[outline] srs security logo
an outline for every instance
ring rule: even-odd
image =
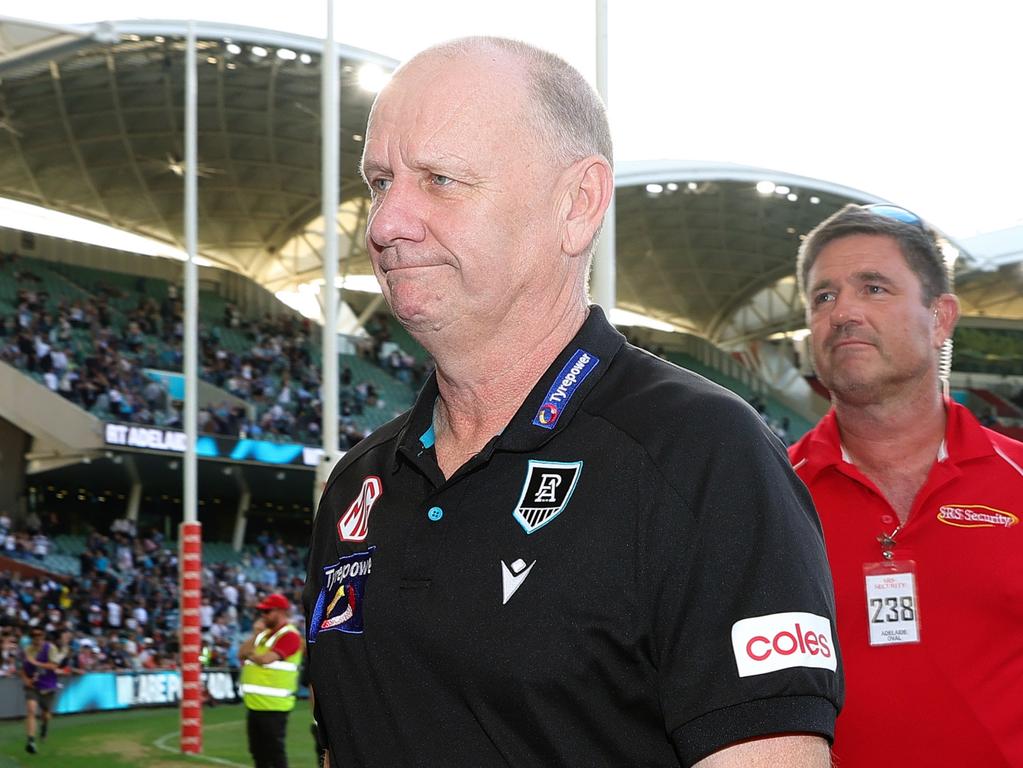
[[[740,620],[733,625],[731,634],[733,649],[740,677],[748,677],[795,667],[809,667],[836,670],[837,661],[830,623],[825,617],[803,612],[784,612]]]
[[[1007,529],[1018,524],[1019,518],[1012,513],[985,505],[977,504],[963,504],[961,505],[944,505],[939,508],[937,519],[944,524],[960,528],[1002,528]]]

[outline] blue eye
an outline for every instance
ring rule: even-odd
[[[370,186],[374,192],[386,192],[392,183],[392,179],[382,178],[378,178],[371,181]]]
[[[439,174],[433,174],[432,179],[434,184],[438,186],[446,186],[454,183],[454,180],[449,177]]]

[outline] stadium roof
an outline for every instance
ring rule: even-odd
[[[0,18],[0,195],[73,214],[182,247],[184,21],[131,21],[60,27]],[[619,164],[617,172],[617,305],[727,346],[802,325],[802,311],[792,271],[800,236],[847,202],[877,202],[876,196],[828,182],[774,171],[721,163],[661,161]],[[243,274],[274,291],[296,288],[321,276],[320,159],[320,39],[240,26],[196,22],[199,57],[199,251],[214,264]],[[357,166],[373,92],[359,84],[366,65],[390,72],[397,62],[366,51],[338,44],[341,61],[341,207],[339,215],[343,275],[371,272],[362,239],[368,203]],[[1023,318],[1023,307],[1007,299],[1022,283],[1017,271],[1007,285],[982,274],[984,307]],[[967,311],[987,311],[971,298],[969,279],[961,283]],[[1006,297],[993,306],[987,292],[1000,285]]]
[[[183,247],[183,103],[185,22],[113,22],[81,27],[50,28],[32,22],[0,21],[0,195],[77,215]],[[320,214],[320,56],[323,40],[231,25],[196,23],[199,59],[199,251],[216,264],[264,282],[269,264]],[[365,51],[338,44],[341,61],[341,202],[356,205],[365,192],[356,167],[373,92],[358,84],[365,65],[389,72],[397,62]]]

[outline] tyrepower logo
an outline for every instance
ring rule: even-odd
[[[731,634],[733,649],[740,677],[748,677],[795,667],[808,667],[837,670],[837,657],[828,619],[817,615],[803,612],[785,612],[740,620],[733,625]]]

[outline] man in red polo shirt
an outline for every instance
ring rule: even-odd
[[[941,395],[939,356],[958,319],[959,309],[935,235],[912,213],[890,205],[848,206],[812,230],[801,247],[796,269],[806,304],[816,371],[832,395],[832,409],[815,428],[789,450],[794,468],[810,489],[822,521],[836,592],[838,633],[846,675],[846,704],[836,724],[834,755],[841,768],[876,766],[981,766],[999,768],[1023,766],[1023,500],[1023,444],[981,426],[966,408]]]

